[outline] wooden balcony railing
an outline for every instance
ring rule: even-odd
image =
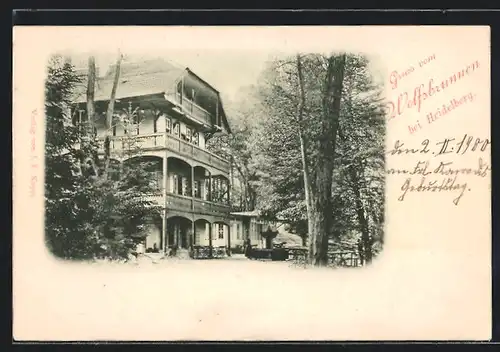
[[[190,197],[183,196],[175,194],[169,193],[167,193],[166,197],[166,205],[167,209],[169,209],[186,212],[191,212],[192,210],[192,205],[193,199]]]
[[[178,93],[173,93],[168,95],[169,99],[178,104],[182,106],[182,110],[193,118],[203,123],[211,124],[211,114],[206,110],[184,96],[181,103],[180,94]]]
[[[189,212],[193,211],[197,213],[210,214],[216,216],[226,216],[230,211],[230,206],[225,204],[221,204],[207,201],[201,199],[184,196],[171,193],[167,193],[166,197],[166,205],[167,209],[177,210],[178,211]]]
[[[164,205],[164,200],[163,193],[160,189],[157,193],[148,194],[144,197],[147,201],[151,201],[155,205],[163,207]]]
[[[194,204],[194,211],[200,213],[209,213],[215,215],[223,216],[228,214],[230,211],[230,205],[206,201],[198,198],[193,198]]]
[[[154,133],[156,134],[132,135],[124,137],[120,136],[111,137],[110,142],[110,153],[120,153],[128,150],[132,152],[136,149],[148,150],[163,149],[167,149],[179,154],[222,170],[228,173],[230,165],[228,161],[206,150],[174,136],[168,133]],[[104,151],[104,138],[100,138],[101,143],[100,148]]]

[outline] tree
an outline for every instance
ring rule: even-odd
[[[318,266],[327,264],[328,241],[332,227],[332,201],[331,196],[333,165],[340,111],[345,55],[334,55],[327,57],[319,55],[298,55],[294,58],[287,58],[274,64],[268,78],[265,96],[265,104],[270,115],[279,116],[279,121],[273,125],[275,130],[289,129],[284,133],[291,138],[285,142],[282,137],[278,140],[285,147],[294,145],[285,155],[272,157],[275,162],[278,158],[289,160],[296,165],[299,161],[302,184],[302,188],[308,224],[309,242],[309,259],[311,264]],[[297,144],[300,151],[297,158],[296,150]],[[283,148],[276,149],[274,144],[273,149],[277,152]],[[318,76],[323,78],[318,83]],[[296,174],[288,168],[289,173]],[[268,148],[267,152],[273,154]]]
[[[49,61],[45,90],[46,139],[45,144],[45,228],[46,244],[53,254],[60,258],[77,259],[90,259],[95,249],[97,235],[93,230],[91,224],[80,221],[85,218],[88,206],[85,195],[84,180],[77,171],[80,157],[82,152],[79,131],[72,123],[71,102],[73,88],[81,82],[72,65],[60,56],[52,56]]]
[[[92,215],[92,220],[100,235],[99,242],[99,250],[96,255],[115,259],[127,256],[147,235],[145,225],[153,220],[154,216],[159,215],[160,208],[155,205],[147,196],[155,192],[156,185],[152,181],[151,164],[142,162],[119,163],[119,168],[111,166],[110,143],[110,133],[116,120],[125,125],[127,131],[131,130],[133,125],[139,122],[137,111],[130,108],[123,110],[120,119],[116,119],[115,108],[116,93],[119,81],[121,63],[123,56],[120,52],[114,68],[115,73],[110,97],[106,113],[106,133],[104,143],[104,160],[98,158],[98,151],[99,145],[94,145],[93,159],[94,173],[90,189],[96,193],[91,199],[90,206],[93,210]],[[94,120],[93,113],[95,112],[94,91],[96,76],[95,59],[90,56],[89,61],[87,96],[87,114],[90,120]],[[122,138],[123,148],[120,160],[125,160],[139,156],[141,151],[136,139],[132,136],[127,135]]]
[[[261,172],[259,165],[260,161],[257,154],[254,152],[258,145],[259,141],[255,139],[254,128],[262,119],[261,114],[259,98],[256,94],[255,87],[246,87],[240,91],[240,96],[245,98],[237,101],[232,101],[228,100],[226,104],[228,112],[231,117],[231,125],[232,133],[228,135],[220,133],[213,136],[207,141],[207,148],[213,152],[224,156],[231,161],[232,188],[231,197],[231,204],[242,211],[254,211],[258,206],[257,190],[260,184]]]
[[[309,256],[311,264],[325,266],[328,262],[328,239],[333,226],[332,200],[331,193],[336,141],[340,115],[340,104],[344,78],[345,54],[335,56],[330,56],[327,60],[328,62],[324,79],[321,100],[322,112],[320,122],[320,131],[317,141],[317,151],[314,159],[315,167],[310,182],[310,186],[305,185],[306,192],[308,190],[310,201],[305,203],[312,209],[308,212],[310,240]],[[298,78],[302,81],[301,73]],[[298,65],[299,70],[302,66]]]
[[[369,60],[364,56],[352,55],[347,58],[346,73],[344,85],[344,97],[341,112],[341,118],[339,134],[339,179],[344,181],[344,189],[354,207],[357,220],[357,230],[361,233],[360,248],[367,263],[372,261],[374,246],[383,242],[384,180],[385,161],[384,156],[385,114],[381,87],[374,82],[368,68]]]
[[[331,223],[323,222],[317,233],[325,235],[320,239],[316,238],[310,245],[322,248],[323,254],[313,254],[315,248],[311,249],[313,261],[324,263],[324,255],[329,239],[334,247],[343,246],[351,251],[353,242],[358,236],[363,245],[362,254],[369,258],[371,250],[375,244],[383,239],[383,155],[385,127],[379,89],[370,79],[367,59],[359,55],[326,56],[309,54],[270,61],[259,87],[260,106],[254,108],[267,118],[253,128],[252,133],[259,142],[252,158],[259,158],[261,179],[258,189],[258,204],[269,217],[277,217],[289,223],[292,230],[304,237],[308,233],[313,237],[312,230],[307,227],[317,220],[308,214],[307,205]],[[326,196],[319,205],[313,198],[325,193],[332,195],[329,201]],[[323,180],[318,183],[319,174]],[[310,189],[305,188],[310,183]]]
[[[45,103],[47,120],[46,129],[46,224],[46,242],[53,254],[63,259],[90,259],[98,257],[106,257],[115,259],[126,257],[146,236],[145,225],[160,211],[148,196],[156,190],[151,173],[146,165],[132,161],[118,166],[110,164],[109,149],[104,159],[99,157],[100,144],[88,130],[72,125],[71,106],[76,108],[72,101],[73,89],[81,82],[70,63],[65,62],[59,57],[54,57],[49,61]],[[92,58],[89,62],[89,76],[87,94],[88,121],[93,121],[91,113],[96,111],[93,103],[95,72]],[[123,142],[125,146],[122,158],[137,156],[140,152],[135,145],[135,139],[131,136],[126,136]],[[135,112],[130,111],[124,120],[133,122]]]

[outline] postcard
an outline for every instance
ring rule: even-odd
[[[281,26],[85,27],[15,26],[13,35],[13,333],[15,341],[249,341],[488,340],[491,336],[491,268],[490,29],[486,26]]]

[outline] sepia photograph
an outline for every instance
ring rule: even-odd
[[[14,142],[13,330],[16,339],[35,341],[301,341],[438,340],[486,339],[491,332],[491,197],[489,28],[477,26],[369,26],[209,27],[197,26],[143,27],[137,26],[19,27],[14,31]],[[461,39],[465,46],[452,45]]]
[[[216,77],[242,72],[246,65],[228,55],[233,67],[184,52],[178,56],[188,56],[191,67],[173,61],[168,57],[136,57],[119,52],[114,62],[104,55],[74,53],[54,54],[47,65],[46,93],[45,196],[45,226],[46,244],[54,256],[67,260],[120,260],[130,263],[148,261],[168,267],[169,259],[221,259],[229,266],[240,266],[239,270],[252,270],[253,260],[282,262],[285,273],[289,264],[306,266],[359,267],[371,264],[383,246],[385,113],[381,86],[374,80],[369,58],[359,53],[298,53],[292,56],[275,56],[271,53],[260,63],[261,70],[245,85],[229,82],[222,85],[228,92],[218,90]],[[195,67],[211,73],[212,81],[196,72]]]

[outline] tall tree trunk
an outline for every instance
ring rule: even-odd
[[[254,211],[256,207],[256,194],[255,189],[249,184],[251,183],[247,183],[246,187],[248,190],[247,195],[248,193],[248,211]]]
[[[244,187],[244,207],[243,211],[247,211],[249,207],[248,200],[248,189],[246,181],[245,180]]]
[[[117,87],[119,82],[120,74],[121,63],[123,56],[120,52],[116,61],[115,70],[115,74],[111,94],[106,114],[106,129],[105,144],[106,148],[104,174],[107,179],[110,162],[109,147],[110,140],[110,136],[113,126],[114,105],[115,103]]]
[[[86,128],[90,127],[92,135],[94,130],[95,110],[95,92],[96,70],[95,59],[92,55],[88,59],[88,68],[87,85],[86,96],[87,118],[87,125],[82,127]],[[96,177],[99,176],[99,171],[96,165],[97,159],[92,161],[92,166],[94,170],[94,174]],[[83,132],[88,133],[88,130]]]
[[[359,224],[360,225],[363,254],[364,260],[366,264],[370,263],[372,259],[372,245],[368,223],[365,213],[363,205],[359,188],[359,180],[354,169],[350,166],[349,171],[351,182],[351,187],[353,191],[355,198],[355,206]]]
[[[112,129],[112,122],[114,111],[114,107],[116,95],[116,93],[119,81],[122,57],[123,57],[121,53],[119,53],[115,66],[115,73],[111,94],[110,99],[108,105],[106,116],[106,125],[108,132]]]
[[[311,189],[310,199],[311,205],[311,213],[310,224],[311,236],[309,256],[310,263],[316,266],[325,266],[328,262],[328,245],[329,235],[332,228],[333,218],[332,193],[331,195],[334,157],[337,133],[339,123],[340,105],[343,83],[345,63],[345,54],[338,56],[331,56],[328,60],[328,65],[324,85],[322,101],[322,111],[320,135],[318,139],[314,185]]]
[[[87,97],[87,116],[88,122],[91,128],[93,133],[94,122],[95,118],[95,89],[96,73],[96,69],[95,58],[91,55],[88,60],[88,72]]]
[[[365,254],[364,247],[361,239],[357,244],[359,257],[360,261],[360,265],[363,266],[364,264],[364,259],[365,257],[364,252]]]
[[[299,54],[298,54],[296,59],[298,76],[300,91],[300,96],[297,119],[299,135],[301,155],[301,159],[303,171],[304,186],[304,190],[306,206],[306,211],[308,220],[307,235],[302,238],[304,247],[306,244],[306,236],[310,236],[311,231],[310,226],[311,213],[310,192],[310,184],[309,165],[307,156],[306,152],[307,148],[307,141],[304,134],[304,123],[303,117],[306,100],[304,86],[301,58]]]

